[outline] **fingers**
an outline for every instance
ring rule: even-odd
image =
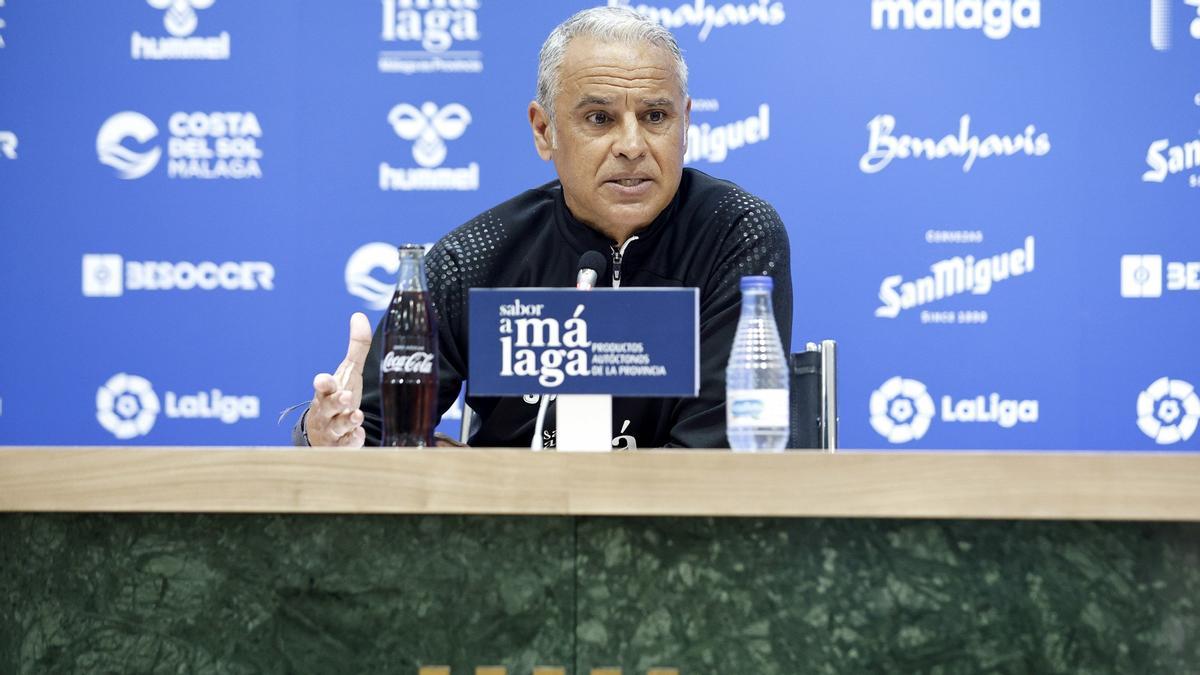
[[[434,434],[436,447],[449,447],[466,448],[470,446],[450,437],[443,433],[437,432]]]
[[[339,438],[335,445],[338,447],[345,447],[358,448],[363,447],[365,440],[365,430],[360,426],[349,433]]]
[[[327,396],[334,393],[339,389],[338,384],[334,376],[326,373],[320,373],[314,377],[313,384],[314,391],[317,396]]]
[[[369,322],[364,313],[356,312],[351,317],[350,326],[349,343],[344,363],[350,363],[357,374],[362,375],[366,358],[370,350],[372,334]]]
[[[358,408],[362,393],[362,376],[366,359],[371,347],[371,327],[366,315],[356,312],[351,317],[348,349],[345,358],[333,375],[322,373],[315,376],[313,382],[314,396],[306,418],[306,430],[310,444],[316,446],[330,446],[361,447],[365,440],[365,432],[362,428],[363,414]]]
[[[339,389],[353,390],[360,398],[363,384],[362,380],[365,362],[371,346],[371,330],[369,322],[363,313],[354,313],[351,318],[350,327],[350,337],[346,356],[333,375]],[[352,404],[356,408],[360,399],[355,399]]]
[[[333,377],[327,374],[320,374],[314,380],[314,397],[306,416],[305,429],[311,446],[334,446],[354,441],[350,436],[360,429],[364,419],[362,411],[357,409],[358,397],[355,392],[338,388]]]
[[[315,447],[345,446],[360,447],[365,443],[365,431],[363,427],[364,415],[361,410],[356,410],[329,415],[327,411],[318,411],[310,408],[306,422],[306,430],[310,444]]]
[[[340,438],[360,428],[364,417],[362,411],[358,410],[348,413],[341,413],[333,416],[330,420],[327,426],[330,436],[336,438]]]

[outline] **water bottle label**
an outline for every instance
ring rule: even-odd
[[[787,389],[758,389],[754,390],[727,390],[727,427],[731,429],[759,427],[786,427],[790,424],[788,406],[789,398]]]

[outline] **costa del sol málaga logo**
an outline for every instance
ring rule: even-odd
[[[161,157],[162,148],[154,147],[144,152],[135,152],[122,144],[128,137],[144,144],[158,135],[158,127],[146,116],[134,111],[123,111],[112,116],[103,123],[97,135],[96,150],[100,162],[115,169],[120,178],[128,180],[140,178],[152,171]]]
[[[149,381],[142,377],[119,372],[110,378],[105,384],[98,388],[96,397],[97,419],[102,427],[114,435],[117,439],[126,440],[147,434],[153,426],[160,409],[160,402]]]
[[[1190,439],[1195,432],[1200,421],[1200,398],[1191,384],[1183,380],[1173,379],[1164,376],[1156,380],[1145,390],[1140,393],[1137,400],[1138,427],[1158,444],[1166,445]]]
[[[896,376],[889,379],[878,389],[872,392],[870,400],[870,425],[891,443],[903,443],[922,438],[928,430],[935,411],[935,405],[924,384],[917,380]]]
[[[366,301],[367,306],[373,310],[382,310],[388,308],[395,285],[393,281],[385,281],[373,276],[373,272],[381,270],[391,277],[399,271],[399,260],[397,248],[393,245],[381,242],[373,242],[364,245],[356,250],[347,261],[344,276],[349,293]]]

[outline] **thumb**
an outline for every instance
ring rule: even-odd
[[[366,358],[370,350],[372,335],[370,324],[366,316],[360,312],[355,312],[351,318],[348,350],[346,356],[346,361],[352,364],[357,372],[362,373]]]

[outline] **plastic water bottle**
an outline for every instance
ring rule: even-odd
[[[775,320],[771,298],[773,279],[767,276],[748,276],[741,279],[742,304],[740,317],[726,372],[727,386],[727,435],[732,450],[746,452],[778,452],[785,449],[789,434],[788,368]]]

